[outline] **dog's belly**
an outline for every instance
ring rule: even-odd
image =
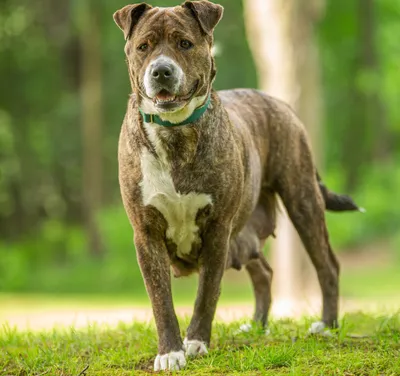
[[[187,194],[182,194],[177,191],[174,185],[168,166],[160,160],[155,158],[147,149],[144,149],[141,156],[141,166],[143,178],[141,182],[142,199],[145,206],[150,205],[156,208],[163,216],[167,223],[166,237],[176,245],[176,255],[180,258],[184,259],[191,253],[193,245],[198,245],[200,241],[199,230],[196,220],[197,213],[208,205],[212,205],[212,199],[210,195],[202,193],[191,192]]]

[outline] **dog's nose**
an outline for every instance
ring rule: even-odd
[[[173,77],[173,68],[171,65],[167,64],[156,64],[156,65],[152,67],[151,76],[156,80],[161,83],[161,82],[165,82],[169,80]]]

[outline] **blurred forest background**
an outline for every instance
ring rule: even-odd
[[[120,200],[117,176],[117,142],[130,88],[123,49],[123,35],[112,20],[112,13],[126,4],[127,0],[62,0],[0,0],[0,292],[133,293],[144,289],[135,257],[131,230]],[[390,252],[400,270],[400,113],[399,98],[400,76],[400,0],[326,0],[322,11],[312,29],[312,43],[319,56],[315,72],[318,77],[318,99],[323,109],[318,126],[318,164],[325,182],[332,190],[351,194],[359,204],[367,209],[367,214],[328,214],[329,228],[335,251],[351,253],[368,249],[377,254]],[[218,89],[262,86],[260,69],[252,55],[254,42],[244,20],[251,23],[251,15],[244,18],[244,2],[237,0],[219,0],[225,8],[225,15],[216,32],[218,74],[214,87]],[[152,5],[176,5],[176,0],[153,1]]]

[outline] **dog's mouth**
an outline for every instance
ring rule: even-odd
[[[183,96],[179,96],[170,92],[165,89],[160,90],[155,96],[153,100],[154,105],[161,110],[165,111],[177,109],[182,107],[193,98],[197,90],[199,82],[197,81],[189,93]]]
[[[177,101],[177,96],[171,93],[164,89],[163,89],[154,97],[153,101],[156,105],[160,105],[169,104]]]

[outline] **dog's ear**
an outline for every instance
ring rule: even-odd
[[[136,4],[128,5],[119,10],[114,13],[113,17],[115,22],[118,26],[124,33],[125,40],[128,40],[131,36],[133,32],[135,26],[146,11],[152,8],[151,6],[145,3]]]
[[[208,1],[203,0],[201,1],[187,1],[181,5],[189,9],[190,9],[193,15],[199,23],[202,30],[206,35],[212,35],[214,29],[223,16],[223,12],[224,8],[222,6]]]

